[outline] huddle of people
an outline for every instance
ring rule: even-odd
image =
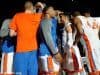
[[[37,2],[35,6],[33,6],[33,3],[29,1],[28,0],[25,4],[25,11],[20,13],[18,13],[11,19],[13,20],[6,20],[1,28],[0,32],[0,36],[2,40],[1,48],[2,50],[1,70],[0,74],[5,75],[63,75],[62,72],[63,71],[69,75],[86,75],[86,73],[82,73],[85,71],[84,66],[84,64],[82,64],[82,60],[83,60],[80,53],[81,49],[78,46],[79,41],[81,43],[86,56],[89,68],[89,75],[100,75],[100,40],[99,36],[100,26],[100,18],[98,17],[92,17],[90,16],[90,12],[86,12],[82,15],[81,16],[80,12],[75,12],[71,14],[71,15],[65,12],[59,11],[61,10],[56,10],[51,6],[47,6],[41,2]],[[58,45],[59,45],[58,39],[62,40],[61,41],[61,48],[62,46],[61,50]]]

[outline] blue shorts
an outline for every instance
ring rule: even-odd
[[[13,67],[15,75],[38,75],[38,58],[37,51],[32,51],[32,52],[18,53],[17,52],[14,56],[14,69]]]
[[[14,45],[13,41],[10,37],[6,37],[3,41],[1,47],[3,53],[9,53],[14,52]]]

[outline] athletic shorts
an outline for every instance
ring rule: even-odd
[[[9,75],[13,74],[13,59],[14,53],[12,52],[8,53],[2,53],[1,66],[1,68],[0,75],[5,75],[3,74]]]
[[[63,67],[66,72],[81,72],[83,68],[82,67],[82,61],[79,50],[77,46],[73,46],[69,49],[68,50],[65,46],[66,50],[65,59],[64,60]]]
[[[14,66],[13,67],[15,75],[38,75],[38,58],[37,51],[33,51],[31,52],[19,53],[15,53],[14,58]]]
[[[60,63],[55,60],[55,58],[54,58],[50,55],[43,55],[45,56],[40,56],[39,58],[40,64],[39,62],[40,73],[42,73],[44,75],[43,73],[47,73],[46,74],[51,72],[55,73],[59,72],[60,68]]]

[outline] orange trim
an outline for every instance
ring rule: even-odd
[[[8,61],[7,56],[9,55],[5,54],[4,57],[3,68],[3,73],[6,73],[7,71],[7,59]]]
[[[50,56],[47,58],[48,70],[52,72],[54,69],[53,63],[52,56]]]
[[[89,75],[100,75],[100,71],[96,71],[94,72],[90,72]]]
[[[84,70],[82,69],[78,70],[70,71],[66,69],[64,69],[64,71],[70,73],[81,72]]]
[[[72,53],[73,62],[74,66],[74,70],[79,70],[79,66],[76,55],[75,55],[73,50],[75,49],[72,48],[70,49]]]
[[[83,67],[82,69],[71,71],[67,70],[69,69],[64,69],[65,72],[75,73],[76,72],[82,72],[83,71]]]
[[[92,49],[90,45],[90,43],[86,35],[84,33],[83,36],[84,41],[85,40],[87,48],[88,53],[88,57],[90,64],[90,66],[92,70],[93,73],[95,69],[95,65],[92,57]]]
[[[58,75],[59,72],[45,72],[43,71],[38,74],[40,75],[45,75],[43,74],[48,75]]]

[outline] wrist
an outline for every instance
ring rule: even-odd
[[[58,54],[60,53],[58,52],[54,54],[52,55],[54,56]]]

